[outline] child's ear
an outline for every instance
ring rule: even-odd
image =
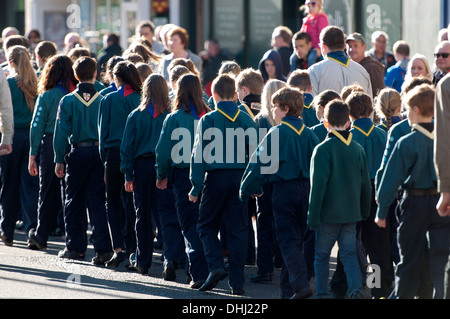
[[[349,119],[345,125],[345,129],[348,130],[351,124],[351,122]]]
[[[328,127],[330,126],[328,121],[324,118],[323,121],[323,123],[326,129],[330,128]]]

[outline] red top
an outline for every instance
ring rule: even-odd
[[[314,15],[309,15],[303,19],[303,23],[302,27],[300,31],[308,33],[311,37],[312,41],[312,48],[319,48],[320,38],[320,34],[323,29],[329,25],[328,18],[326,14],[322,12],[320,14],[313,16]]]

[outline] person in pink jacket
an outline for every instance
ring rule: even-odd
[[[323,11],[323,0],[308,0],[304,3],[307,8],[308,15],[303,19],[303,24],[300,31],[308,33],[311,36],[313,49],[314,47],[318,53],[320,56],[320,50],[319,46],[320,40],[320,34],[323,29],[329,25],[328,17]]]

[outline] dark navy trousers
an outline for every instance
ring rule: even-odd
[[[29,142],[29,128],[15,128],[13,143],[12,153],[1,157],[0,162],[1,189],[0,195],[1,220],[0,224],[3,235],[8,238],[13,239],[16,223],[20,213],[25,224],[25,228],[27,233],[31,228],[35,228],[37,223],[37,211],[39,192],[39,177],[30,175],[28,171],[28,162],[30,145]]]
[[[306,221],[308,209],[310,185],[309,180],[305,179],[297,179],[290,181],[281,181],[273,183],[272,201],[275,223],[276,235],[283,259],[283,265],[280,277],[281,290],[284,295],[289,296],[301,289],[309,286],[308,271],[304,255],[304,239],[307,228]]]
[[[56,176],[55,169],[53,143],[53,134],[45,134],[41,142],[39,157],[39,176],[40,184],[38,208],[38,224],[36,230],[36,237],[41,244],[46,244],[49,236],[57,223],[58,214],[60,214],[64,205],[64,196],[62,180]]]
[[[134,229],[135,219],[135,212],[133,204],[133,194],[125,191],[124,185],[125,179],[123,174],[120,170],[120,148],[111,148],[106,149],[105,166],[106,198],[106,206],[107,216],[113,248],[114,249],[120,248],[134,253],[135,247]],[[132,225],[131,229],[128,225]]]
[[[239,201],[239,191],[243,170],[231,170],[222,170],[210,171],[205,174],[205,178],[202,190],[202,194],[199,209],[199,217],[197,229],[203,245],[209,271],[224,267],[224,263],[221,243],[217,237],[222,225],[226,228],[227,248],[229,251],[229,259],[228,257],[230,271],[229,284],[232,289],[242,289],[244,284],[244,269],[247,256],[248,244],[248,213],[247,204]]]
[[[258,243],[257,250],[257,258],[258,272],[264,274],[273,273],[274,269],[274,255],[275,235],[272,202],[272,184],[267,182],[263,186],[263,196],[256,199],[257,207],[257,239]]]
[[[66,231],[66,245],[67,249],[81,252],[85,252],[87,247],[87,236],[86,232],[87,224],[86,197],[89,201],[90,217],[90,222],[93,229],[93,243],[95,251],[112,251],[112,246],[107,222],[106,209],[106,201],[103,164],[100,158],[97,146],[89,146],[87,147],[73,147],[65,157],[66,165],[66,174],[65,178],[66,186],[66,192],[64,216]]]
[[[186,253],[188,257],[189,265],[189,272],[194,282],[204,280],[208,277],[208,265],[205,256],[202,243],[197,232],[197,226],[199,215],[199,200],[195,203],[189,202],[188,194],[192,187],[189,177],[190,169],[186,168],[187,169],[173,169],[173,189],[179,222],[185,241]]]

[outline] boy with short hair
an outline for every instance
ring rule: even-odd
[[[310,186],[309,177],[310,160],[314,149],[319,142],[318,138],[303,122],[301,118],[303,107],[303,96],[299,90],[291,88],[283,88],[276,92],[272,98],[274,119],[282,121],[280,125],[272,128],[259,145],[257,151],[253,154],[242,179],[240,190],[240,196],[242,201],[246,202],[250,196],[261,196],[263,184],[267,181],[272,184],[272,202],[278,243],[284,260],[281,282],[282,297],[297,299],[309,298],[312,294],[308,279],[308,271],[304,255],[304,242],[306,230],[306,216],[308,208],[308,199]],[[278,155],[274,160],[277,164],[266,170],[264,166],[264,157]]]
[[[57,115],[54,134],[55,174],[60,178],[65,176],[66,186],[66,193],[64,215],[64,219],[66,230],[66,247],[57,255],[61,258],[76,259],[84,259],[87,243],[86,229],[87,225],[86,206],[86,195],[89,200],[93,227],[95,228],[95,236],[94,247],[96,254],[92,261],[95,264],[103,264],[113,256],[112,247],[107,224],[105,198],[104,171],[98,148],[99,140],[97,123],[100,103],[102,96],[95,90],[94,86],[96,75],[96,61],[89,57],[82,57],[76,61],[73,67],[75,75],[79,82],[76,90],[61,99]],[[71,146],[70,152],[66,156],[66,150],[69,142]]]
[[[336,241],[339,243],[340,255],[347,278],[348,288],[348,297],[354,299],[361,298],[362,291],[361,284],[361,276],[356,253],[356,224],[362,220],[368,217],[371,199],[371,187],[366,158],[364,150],[358,143],[353,140],[353,134],[347,130],[350,125],[348,105],[344,102],[336,99],[327,104],[324,113],[324,123],[329,133],[327,139],[315,148],[311,161],[311,189],[309,201],[309,209],[307,222],[308,226],[316,230],[315,259],[314,267],[316,279],[317,297],[322,298],[331,298],[331,292],[328,286],[330,253]],[[341,187],[345,180],[345,187]]]
[[[189,194],[189,199],[194,202],[198,200],[201,192],[197,230],[203,245],[209,270],[209,275],[205,282],[198,290],[202,291],[211,290],[228,275],[224,268],[224,263],[221,244],[217,236],[222,226],[226,229],[229,254],[230,275],[229,284],[232,289],[232,294],[244,295],[244,270],[247,254],[249,227],[247,205],[239,200],[239,185],[250,156],[257,144],[257,130],[255,122],[236,105],[235,80],[228,75],[224,74],[214,79],[212,88],[216,109],[206,114],[200,119],[198,124],[191,158],[190,177],[192,188]]]
[[[392,279],[390,268],[390,231],[386,229],[380,229],[374,222],[377,206],[375,196],[375,189],[374,180],[383,158],[387,139],[386,132],[375,124],[370,117],[373,112],[373,102],[371,97],[365,93],[359,92],[352,92],[346,100],[350,110],[350,117],[352,121],[351,131],[353,135],[353,139],[361,145],[365,151],[372,187],[372,200],[370,210],[369,218],[361,223],[361,240],[372,264],[377,264],[381,270],[381,287],[375,287],[371,289],[372,296],[376,298],[385,298],[389,296]]]
[[[305,125],[310,128],[316,125],[320,124],[320,122],[316,115],[315,108],[311,105],[313,104],[314,96],[310,93],[312,92],[312,88],[310,76],[308,72],[304,70],[295,70],[289,77],[287,83],[290,87],[296,88],[300,90],[303,94],[304,104],[302,117]]]
[[[436,208],[439,198],[439,194],[437,190],[437,179],[433,161],[434,151],[434,126],[433,122],[435,89],[429,85],[422,85],[409,92],[404,101],[408,108],[408,119],[413,131],[398,140],[386,165],[377,191],[378,207],[375,223],[382,228],[386,227],[386,219],[390,206],[396,197],[399,186],[403,192],[403,197],[398,207],[398,213],[399,223],[397,241],[400,254],[400,261],[397,265],[395,273],[395,287],[390,297],[394,299],[411,299],[415,297],[420,284],[421,270],[429,265],[429,274],[434,287],[434,298],[438,299],[443,298],[445,266],[449,256],[448,236],[450,229],[450,217],[439,217]],[[429,260],[426,256],[429,248]]]
[[[260,112],[261,108],[261,96],[264,86],[264,81],[262,76],[260,72],[255,70],[251,68],[247,68],[238,75],[236,79],[236,87],[237,97],[240,102],[239,109],[250,115],[252,119]]]

